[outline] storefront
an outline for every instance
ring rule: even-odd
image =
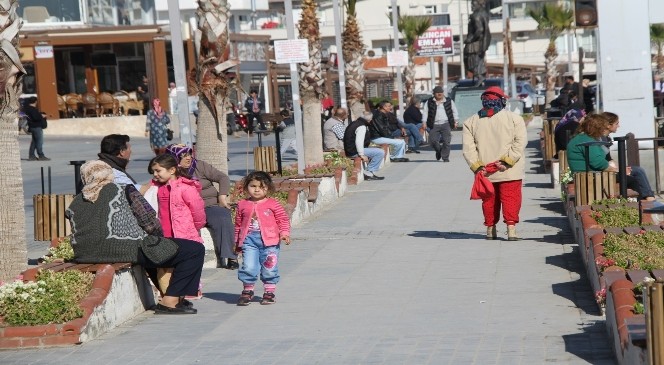
[[[148,87],[151,96],[160,98],[163,104],[167,104],[169,75],[172,74],[168,54],[170,48],[169,33],[162,26],[152,25],[143,26],[87,27],[68,29],[25,30],[20,33],[21,59],[29,74],[24,78],[24,93],[37,95],[39,99],[39,108],[52,119],[60,118],[58,106],[58,95],[124,91],[134,91],[142,81],[142,76],[148,76]],[[188,64],[193,65],[193,53],[188,46]]]

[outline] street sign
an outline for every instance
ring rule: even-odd
[[[309,61],[309,54],[308,41],[305,39],[292,39],[290,40],[280,40],[274,42],[275,58],[277,64],[300,63],[304,63]]]
[[[445,26],[437,26],[435,27],[431,27],[421,36],[417,38],[414,45],[415,47],[417,56],[431,56],[450,55],[454,55],[453,38],[452,28]]]
[[[407,51],[388,51],[387,54],[387,66],[389,67],[393,67],[408,66],[408,55]]]

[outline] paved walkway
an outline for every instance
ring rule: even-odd
[[[485,241],[479,202],[468,199],[473,178],[460,153],[461,133],[453,133],[454,146],[450,163],[435,162],[432,150],[414,156],[411,163],[393,164],[383,172],[385,181],[372,181],[350,188],[344,199],[294,229],[292,245],[283,247],[281,261],[282,282],[278,285],[276,306],[261,306],[256,302],[247,307],[234,306],[241,287],[235,272],[219,269],[204,270],[204,299],[195,304],[200,313],[193,316],[154,316],[150,311],[97,340],[76,347],[0,352],[0,363],[5,364],[367,364],[614,364],[603,321],[596,306],[559,200],[559,193],[549,188],[549,176],[539,173],[537,144],[540,122],[529,125],[528,165],[519,233],[525,240],[514,242],[505,241],[505,226],[500,227],[503,240]]]

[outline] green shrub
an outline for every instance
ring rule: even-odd
[[[639,226],[639,212],[638,208],[624,207],[617,207],[619,208],[606,209],[599,211],[593,211],[593,218],[604,227],[618,227]]]
[[[607,234],[603,242],[605,258],[615,261],[615,265],[626,269],[639,269],[643,270],[664,269],[664,232],[658,231],[643,232],[637,235],[623,234],[616,235],[614,234]]]
[[[25,283],[18,281],[3,284],[0,288],[0,314],[4,319],[4,324],[11,326],[22,326],[41,325],[53,323],[64,323],[82,316],[83,312],[78,303],[90,292],[94,276],[90,273],[85,273],[75,270],[60,272],[55,272],[47,270],[40,270],[34,282]]]
[[[50,247],[48,250],[48,254],[42,257],[43,262],[48,263],[58,260],[66,261],[74,258],[74,253],[73,249],[71,245],[70,237],[66,237],[59,240],[59,244],[55,247]]]

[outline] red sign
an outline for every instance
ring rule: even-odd
[[[421,36],[416,39],[414,47],[415,46],[417,56],[429,56],[452,55],[454,54],[453,43],[453,35],[451,27],[435,26],[437,27],[431,27]]]

